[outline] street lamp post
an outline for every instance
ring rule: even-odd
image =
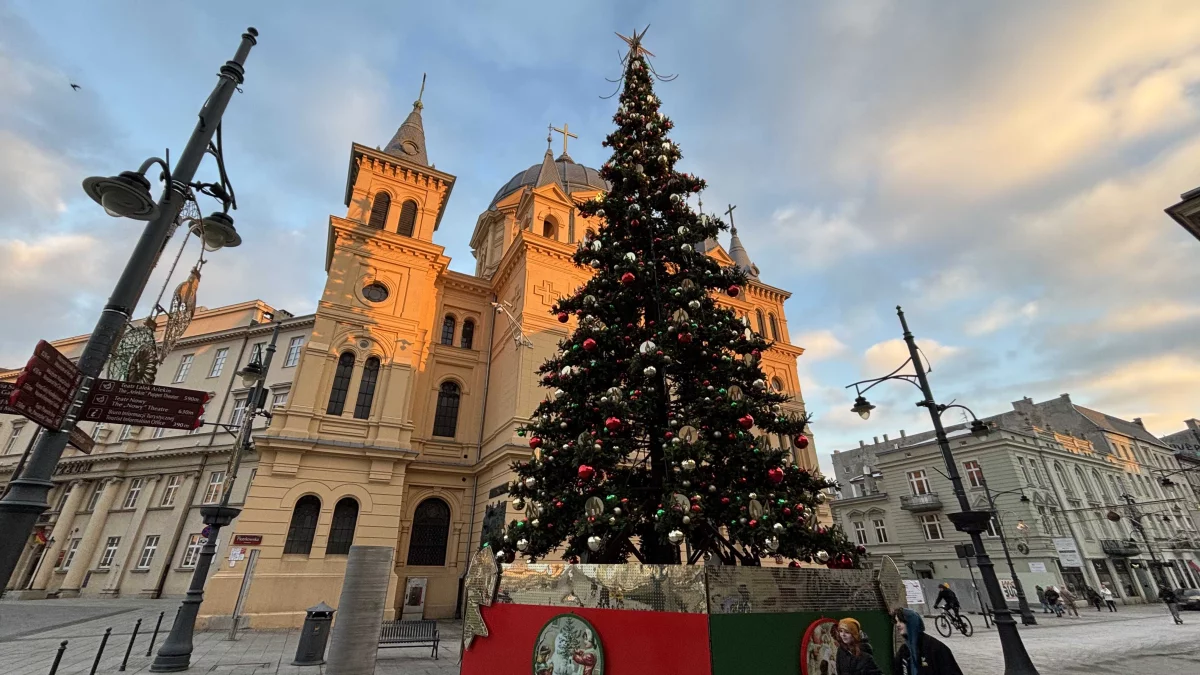
[[[1016,492],[1011,490],[994,493],[990,490],[986,480],[986,476],[981,475],[981,484],[984,489],[990,510],[997,522],[999,536],[1004,556],[1017,592],[1019,609],[1022,619],[1022,624],[1028,626],[1037,624],[1036,618],[1030,608],[1020,580],[1015,570],[1008,545],[1003,522],[1000,518],[994,498],[1003,494]],[[1021,501],[1030,501],[1021,491]]]
[[[903,336],[909,351],[909,360],[884,377],[849,384],[856,389],[857,397],[851,410],[866,419],[874,407],[864,397],[866,391],[885,380],[903,380],[920,388],[923,398],[917,405],[929,411],[935,434],[953,489],[961,510],[947,515],[957,530],[968,534],[975,548],[977,564],[994,613],[994,621],[1000,638],[1005,665],[1004,675],[1037,675],[1037,671],[1024,646],[1006,601],[992,562],[983,545],[982,534],[992,516],[991,511],[976,511],[971,508],[941,420],[941,414],[951,408],[966,408],[960,405],[936,403],[913,335],[909,329],[902,309],[897,305],[897,313],[903,329]],[[972,433],[982,437],[989,432],[985,424],[976,418],[972,424]],[[899,374],[909,363],[914,368],[915,375]]]
[[[1138,532],[1142,539],[1145,545],[1152,562],[1151,572],[1150,576],[1155,585],[1155,592],[1161,596],[1162,588],[1158,578],[1155,574],[1155,568],[1159,566],[1159,573],[1162,573],[1159,561],[1147,535],[1142,521],[1147,515],[1138,512],[1135,506],[1137,500],[1131,495],[1127,493],[1121,495],[1121,499],[1125,501],[1129,508],[1131,514],[1130,519],[1134,530]]]
[[[148,221],[76,365],[84,375],[84,385],[76,395],[74,409],[60,429],[46,429],[31,452],[21,476],[13,479],[0,504],[0,590],[7,586],[28,537],[40,515],[49,507],[47,496],[53,485],[52,476],[76,423],[75,416],[91,382],[98,377],[136,307],[155,264],[172,231],[174,221],[193,188],[224,199],[227,210],[231,201],[224,187],[191,182],[211,144],[230,99],[244,79],[244,62],[257,40],[257,30],[248,28],[233,59],[221,66],[218,83],[200,110],[198,123],[172,171],[165,161],[157,158],[148,159],[137,172],[126,172],[111,178],[92,177],[84,181],[85,191],[111,215]],[[217,213],[205,219],[200,232],[210,250],[240,243],[227,213]],[[155,163],[162,166],[167,183],[157,204],[150,195],[150,183],[144,175]]]
[[[240,508],[228,506],[242,457],[251,445],[254,419],[259,416],[271,417],[271,413],[265,410],[265,378],[276,350],[276,344],[281,326],[277,321],[261,362],[252,361],[240,372],[245,384],[253,383],[246,399],[247,405],[239,426],[219,504],[200,508],[202,519],[208,530],[205,542],[200,551],[189,587],[168,635],[150,668],[151,672],[171,672],[185,670],[190,667],[195,625],[210,567],[215,556],[217,541],[221,528],[231,523],[240,513]]]

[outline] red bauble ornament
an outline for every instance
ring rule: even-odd
[[[557,317],[558,321],[562,323],[566,323],[569,318],[569,314],[566,312],[558,312]]]
[[[751,429],[754,425],[754,418],[748,414],[738,419],[738,423],[741,428],[747,430]]]
[[[690,508],[691,511],[697,513],[701,511],[701,507],[697,504],[692,504]]]
[[[740,294],[741,290],[740,286],[735,284],[730,286],[727,290],[727,294],[731,297],[736,297]]]
[[[584,350],[589,351],[593,351],[598,346],[595,340],[591,338],[588,338],[583,341],[582,345]],[[805,445],[807,445],[807,441],[805,441]]]
[[[578,466],[578,477],[584,481],[590,480],[595,474],[595,469],[591,466],[587,464]]]
[[[768,479],[773,483],[778,484],[782,482],[784,478],[784,471],[780,468],[776,467],[768,470],[767,475]]]
[[[757,520],[753,519],[752,519],[748,521],[748,523],[749,527],[754,528],[758,525]]]
[[[630,272],[626,272],[621,276],[620,281],[623,285],[628,286],[634,283],[636,279],[635,275]]]
[[[783,514],[786,515],[791,515],[792,512],[790,507],[784,507],[783,510]]]
[[[620,419],[616,417],[608,417],[605,422],[605,426],[610,432],[614,432],[621,428],[622,423]]]
[[[693,339],[691,333],[680,333],[677,338],[680,343],[687,344],[691,343]]]
[[[720,501],[722,505],[727,505],[730,503],[730,499],[727,497],[722,497]]]
[[[532,449],[536,449],[542,446],[543,440],[539,437],[535,436],[530,438],[529,445]]]
[[[809,445],[809,440],[806,435],[800,433],[795,439],[795,444],[797,448],[802,449],[806,449]]]

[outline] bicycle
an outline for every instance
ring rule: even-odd
[[[942,613],[934,619],[935,628],[942,637],[950,637],[955,629],[962,633],[964,637],[970,637],[973,633],[973,627],[968,617],[960,613],[956,616],[948,611],[948,608],[942,608]]]

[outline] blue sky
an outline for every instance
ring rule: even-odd
[[[135,168],[144,157],[181,149],[220,64],[231,56],[246,25],[262,32],[247,64],[247,81],[225,117],[226,157],[239,200],[237,224],[246,244],[210,257],[199,297],[209,307],[256,297],[294,312],[312,311],[321,286],[327,216],[340,213],[350,142],[383,145],[406,115],[426,72],[425,121],[430,160],[459,179],[437,238],[462,272],[474,270],[467,243],[477,215],[511,175],[541,159],[547,124],[570,123],[574,159],[598,167],[608,155],[599,143],[611,126],[620,42],[612,33],[652,25],[646,40],[659,71],[680,76],[657,86],[690,170],[708,179],[707,206],[736,203],[739,231],[765,282],[794,291],[787,308],[792,341],[809,350],[800,360],[802,384],[821,454],[885,433],[929,428],[907,384],[876,388],[878,411],[867,424],[849,413],[848,382],[889,371],[905,359],[893,307],[901,303],[934,366],[934,391],[987,415],[1026,395],[1041,400],[1063,393],[1115,415],[1143,417],[1153,433],[1168,434],[1200,410],[1200,244],[1161,212],[1200,181],[1200,5],[1193,2],[773,2],[468,3],[360,2],[0,2],[0,316],[0,364],[18,365],[36,340],[87,332],[139,229],[136,223],[107,218],[78,188],[81,177]],[[163,282],[161,269],[146,293],[152,299]]]

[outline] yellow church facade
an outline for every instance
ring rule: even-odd
[[[579,241],[601,224],[581,216],[576,206],[606,189],[597,172],[547,150],[542,162],[514,175],[477,219],[470,243],[476,260],[475,275],[453,271],[437,237],[443,218],[456,178],[429,164],[420,101],[383,150],[353,144],[345,196],[346,216],[330,216],[326,252],[327,281],[285,405],[275,410],[270,426],[254,437],[258,464],[240,516],[221,539],[255,543],[257,559],[242,611],[252,628],[299,626],[306,608],[323,601],[337,604],[350,544],[394,547],[395,554],[388,592],[389,616],[454,617],[468,558],[490,530],[507,522],[506,495],[512,462],[529,457],[528,443],[516,433],[546,394],[536,371],[574,327],[574,319],[562,324],[549,311],[555,300],[582,285],[589,272],[571,261]],[[743,294],[723,301],[776,343],[762,360],[770,385],[793,396],[792,410],[804,410],[796,363],[803,350],[791,344],[783,306],[790,293],[762,283],[735,231],[728,249],[710,240],[705,250],[727,265],[743,265],[752,278]],[[247,563],[224,555],[208,584],[200,622],[213,625],[233,614]],[[771,440],[793,451],[798,464],[817,469],[814,446],[798,450],[784,437]]]

